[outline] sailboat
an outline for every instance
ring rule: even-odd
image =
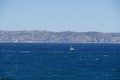
[[[70,51],[74,51],[75,49],[72,47],[69,48]]]

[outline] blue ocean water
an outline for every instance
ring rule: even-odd
[[[0,80],[120,80],[120,44],[77,44],[63,43],[65,44],[49,43],[44,44],[42,43],[0,43]],[[76,49],[73,51],[69,50],[70,46],[71,46]]]

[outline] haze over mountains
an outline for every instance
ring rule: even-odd
[[[0,42],[25,42],[38,43],[36,42],[41,43],[120,43],[120,32],[118,33],[110,33],[94,32],[73,32],[69,31],[63,32],[57,32],[43,31],[39,31],[36,30],[32,31],[0,31]]]

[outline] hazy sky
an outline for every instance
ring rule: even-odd
[[[0,0],[0,30],[39,30],[58,31],[76,31],[80,32],[87,31],[91,31],[110,32],[120,32],[120,0]]]

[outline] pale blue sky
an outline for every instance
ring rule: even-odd
[[[120,5],[120,0],[0,0],[0,30],[39,30],[58,31],[75,31],[80,32],[87,31],[91,31],[110,32],[120,32]]]

